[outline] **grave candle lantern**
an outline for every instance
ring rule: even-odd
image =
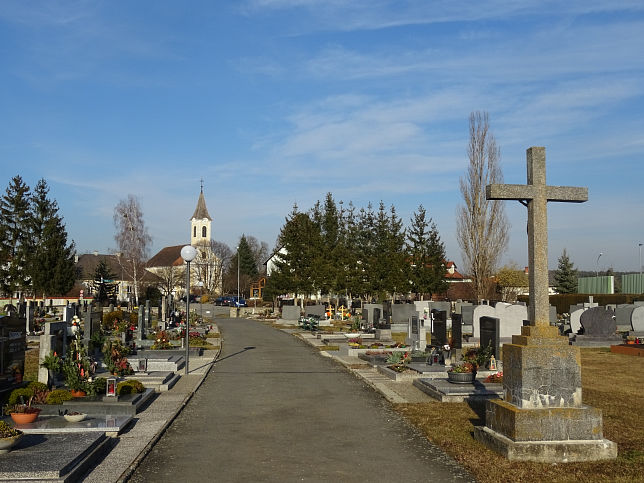
[[[106,388],[106,396],[113,397],[117,396],[116,395],[116,379],[114,378],[109,378],[107,379]]]

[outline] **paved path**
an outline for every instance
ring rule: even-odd
[[[134,473],[130,481],[138,482],[215,481],[364,481],[376,479],[382,481],[469,481],[472,477],[403,421],[379,394],[331,360],[320,356],[315,349],[289,335],[254,321],[242,319],[217,320],[224,339],[221,357],[195,395]]]

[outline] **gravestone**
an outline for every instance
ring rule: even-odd
[[[472,306],[472,302],[466,302],[459,300],[454,304],[454,312],[462,315],[462,308],[466,306]]]
[[[139,304],[138,311],[138,319],[136,337],[138,341],[146,339],[146,333],[145,335],[146,329],[145,316],[144,314],[145,310],[143,306]]]
[[[35,305],[32,301],[28,301],[25,305],[25,329],[27,334],[31,333],[34,329],[34,313]]]
[[[432,301],[430,305],[430,310],[432,310],[445,311],[448,315],[451,314],[452,310],[452,306],[451,302],[445,301]]]
[[[473,324],[475,306],[471,304],[467,305],[461,305],[462,324],[462,328],[463,334],[472,335],[474,334],[474,322]]]
[[[485,348],[489,345],[492,347],[494,357],[498,359],[500,352],[500,340],[501,322],[498,317],[493,317],[483,316],[480,320],[480,329],[481,333],[480,340],[480,347]]]
[[[644,335],[644,306],[636,306],[631,314],[631,322],[632,330],[630,335],[639,336]]]
[[[4,316],[0,318],[0,388],[8,386],[12,383],[13,375],[14,370],[19,370],[21,374],[24,374],[25,351],[26,348],[25,319],[15,316]]]
[[[89,310],[84,313],[84,334],[83,336],[86,348],[93,335],[99,333],[100,329],[100,325],[102,321],[102,311],[93,311]]]
[[[164,295],[162,295],[161,300],[161,308],[160,315],[161,321],[166,321],[167,319],[167,297]]]
[[[588,309],[583,308],[579,308],[570,313],[570,326],[572,334],[578,334],[581,328],[581,317],[583,312]]]
[[[408,304],[392,304],[391,320],[391,324],[407,324],[410,317],[417,315],[414,304]]]
[[[282,308],[282,319],[290,321],[297,321],[300,316],[300,307],[293,305],[283,305]]]
[[[324,320],[325,316],[326,310],[325,306],[321,304],[316,304],[318,305],[313,305],[305,306],[305,314],[306,316],[310,316],[310,315],[319,317]]]
[[[60,321],[56,322],[44,322],[44,334],[40,336],[38,381],[47,384],[48,382],[48,370],[40,366],[46,356],[52,352],[62,357],[66,354],[67,346],[67,322]]]
[[[448,344],[447,335],[447,313],[444,311],[438,311],[434,309],[432,312],[433,317],[432,328],[432,344],[442,346]]]
[[[474,307],[473,320],[473,334],[474,338],[480,338],[480,318],[484,316],[492,317],[496,317],[496,312],[495,308],[488,305],[478,305]]]
[[[147,330],[151,328],[151,316],[150,301],[146,300],[145,306],[144,317],[144,325],[143,323],[144,330]],[[142,333],[142,337],[146,336],[144,335],[146,334]],[[188,320],[189,318],[189,313],[188,315]]]
[[[72,306],[68,304],[62,308],[62,312],[63,312],[62,316],[62,320],[67,322],[71,322],[72,319],[75,314],[75,310]]]
[[[463,338],[462,329],[463,326],[462,321],[462,315],[454,313],[452,316],[452,343],[451,345],[452,349],[462,349],[462,336]],[[460,355],[460,350],[456,350],[455,353]]]
[[[549,312],[550,316],[549,320],[551,325],[555,325],[558,321],[556,309],[556,307],[551,305],[549,308]]]
[[[500,329],[499,338],[510,338],[514,335],[519,335],[524,321],[528,319],[528,312],[526,306],[514,304],[503,308],[495,307],[497,313],[496,317],[500,319]]]
[[[582,404],[580,348],[570,345],[567,338],[559,336],[558,328],[549,324],[549,302],[547,236],[547,205],[548,201],[582,202],[587,200],[587,189],[559,186],[547,186],[546,181],[545,147],[532,147],[527,150],[527,185],[494,184],[486,186],[486,199],[491,200],[518,200],[528,208],[529,293],[529,325],[521,327],[521,334],[512,336],[512,344],[504,344],[503,351],[504,378],[503,383],[504,399],[486,402],[486,426],[475,426],[474,437],[509,459],[552,463],[616,459],[618,446],[602,436],[602,411]]]
[[[423,320],[418,317],[415,315],[409,318],[409,322],[407,338],[407,343],[411,346],[413,350],[424,351],[426,347],[426,330],[423,324]]]
[[[385,325],[386,323],[389,327],[393,323],[392,320],[392,304],[390,300],[386,300],[388,301],[384,301],[381,305],[382,310],[382,314],[381,318],[385,320]]]
[[[616,325],[614,317],[614,311],[603,307],[595,307],[587,310],[580,316],[580,322],[584,329],[584,336],[601,337],[614,337],[616,332]]]
[[[362,317],[365,322],[374,326],[374,327],[378,327],[382,314],[383,307],[382,304],[364,304],[362,310]],[[378,308],[378,317],[374,317],[374,310]]]
[[[629,304],[618,304],[615,310],[616,322],[617,331],[626,332],[633,330],[631,322],[631,315],[635,308],[635,305]]]

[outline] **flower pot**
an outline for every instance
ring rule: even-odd
[[[36,420],[38,416],[40,411],[29,413],[10,413],[12,420],[17,424],[27,424],[32,423]]]
[[[65,414],[64,417],[66,421],[71,422],[80,422],[87,418],[87,414],[83,413],[79,414]]]
[[[472,372],[465,372],[461,373],[453,372],[448,372],[448,382],[458,384],[467,384],[473,382],[476,374]]]
[[[86,396],[86,394],[84,391],[80,390],[71,390],[70,392],[73,398],[81,398]]]
[[[0,438],[0,454],[6,453],[10,451],[13,446],[18,443],[18,441],[22,438],[23,434],[22,433],[17,435],[6,438]]]

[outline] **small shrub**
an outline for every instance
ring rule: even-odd
[[[142,383],[137,380],[133,379],[131,380],[123,381],[117,384],[117,394],[120,395],[133,394],[140,393],[144,392],[145,389]]]
[[[218,332],[210,332],[205,335],[206,338],[221,338],[221,334]]]
[[[49,393],[46,399],[46,404],[51,405],[57,405],[61,404],[65,401],[68,401],[73,399],[72,395],[71,395],[70,391],[63,389],[55,389]]]
[[[117,311],[108,312],[103,315],[103,327],[110,330],[114,328],[115,319],[122,321],[124,317],[123,311],[119,310]]]
[[[9,405],[23,404],[27,404],[30,398],[34,396],[34,392],[31,388],[25,387],[27,388],[19,388],[12,391],[9,397],[8,402]]]
[[[16,436],[23,433],[22,432],[13,428],[3,421],[0,421],[0,438],[7,438],[15,436]]]
[[[210,296],[208,295],[202,295],[199,303],[206,304],[210,302]]]
[[[39,391],[48,390],[48,386],[46,384],[36,381],[32,381],[26,386],[34,392],[38,390]]]

